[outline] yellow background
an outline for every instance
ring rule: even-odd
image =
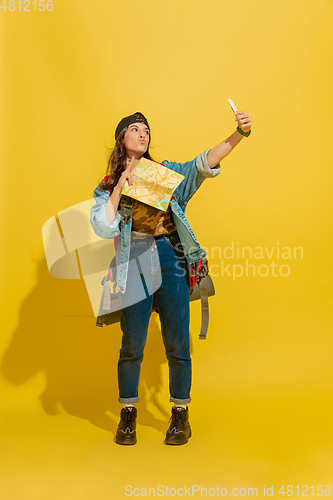
[[[331,0],[237,0],[94,1],[55,0],[53,12],[22,12],[1,10],[2,37],[1,288],[1,498],[8,500],[104,500],[125,498],[125,484],[137,487],[200,485],[207,488],[256,488],[263,499],[263,487],[274,485],[274,499],[282,485],[296,485],[326,485],[332,483],[332,164],[332,40],[333,4]],[[190,417],[194,435],[185,447],[169,447],[162,444],[170,410],[167,369],[156,315],[152,316],[142,372],[138,410],[138,444],[133,447],[118,447],[113,440],[120,410],[117,391],[116,365],[121,336],[119,326],[97,329],[83,282],[51,278],[44,257],[41,234],[42,224],[56,213],[90,198],[105,169],[105,146],[112,146],[115,126],[122,117],[139,110],[147,116],[152,130],[152,155],[158,160],[187,161],[230,136],[236,125],[227,98],[253,117],[253,131],[222,163],[221,176],[206,181],[189,204],[186,214],[200,243],[210,250],[210,266],[221,263],[217,251],[211,256],[211,247],[246,246],[303,248],[303,258],[251,260],[252,265],[288,264],[289,276],[215,277],[216,296],[210,300],[210,323],[207,341],[199,341],[200,304],[192,304],[191,331],[194,373]],[[234,257],[224,264],[245,264]]]

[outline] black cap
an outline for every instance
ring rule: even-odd
[[[115,139],[117,139],[117,137],[122,130],[132,124],[140,122],[140,123],[144,123],[148,128],[150,131],[149,125],[147,120],[143,114],[139,112],[137,112],[132,115],[123,118],[119,123],[115,131]]]

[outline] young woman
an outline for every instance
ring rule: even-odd
[[[200,154],[194,160],[183,163],[163,161],[162,165],[185,176],[174,193],[166,211],[159,210],[120,193],[126,182],[133,186],[133,170],[142,157],[150,159],[149,146],[151,138],[149,124],[144,115],[138,112],[124,118],[119,123],[115,132],[115,145],[108,162],[107,175],[94,191],[95,204],[91,210],[91,224],[97,235],[104,238],[119,237],[116,256],[117,270],[116,282],[119,296],[124,298],[121,314],[122,344],[118,364],[119,401],[123,406],[116,436],[117,444],[136,444],[136,425],[139,376],[150,316],[155,295],[160,318],[162,335],[169,366],[170,401],[174,403],[170,423],[165,440],[166,444],[186,444],[191,434],[187,406],[190,401],[191,377],[191,364],[189,334],[189,281],[187,264],[204,258],[206,253],[199,244],[184,214],[187,203],[202,183],[205,178],[217,176],[220,172],[219,162],[246,136],[250,134],[252,116],[239,110],[236,114],[237,130],[219,145]],[[141,255],[149,255],[150,273],[136,268]],[[160,281],[155,288],[151,286],[150,279],[155,276],[156,253],[158,254]],[[151,291],[142,297],[139,293],[140,287]]]

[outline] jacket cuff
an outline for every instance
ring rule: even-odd
[[[111,224],[107,219],[105,205],[102,205],[95,215],[95,221],[99,228],[108,233],[114,232],[116,230],[120,231],[119,230],[119,226],[118,226],[121,220],[121,216],[117,211],[115,218]]]
[[[214,177],[220,174],[220,163],[218,163],[216,167],[212,168],[209,167],[207,160],[207,155],[211,148],[207,149],[207,150],[196,157],[196,167],[199,172],[206,178],[210,177]]]

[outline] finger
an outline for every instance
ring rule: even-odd
[[[129,186],[132,186],[134,184],[134,180],[133,175],[129,172],[126,171],[125,175],[126,177],[127,183],[128,181]]]
[[[252,117],[248,114],[250,113],[242,112],[238,112],[240,113],[236,114],[236,117],[241,119],[244,118],[250,118]]]
[[[130,173],[134,159],[134,157],[133,155],[126,169],[126,171],[129,171]]]

